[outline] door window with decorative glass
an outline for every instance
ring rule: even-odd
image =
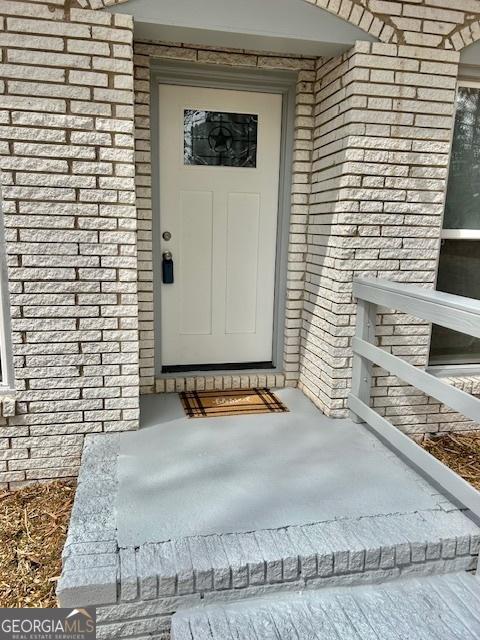
[[[186,109],[184,113],[184,165],[203,165],[252,168],[256,168],[257,150],[257,132],[258,116],[253,114],[236,113]]]

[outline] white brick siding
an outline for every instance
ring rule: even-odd
[[[0,458],[4,461],[0,477],[0,486],[34,480],[77,475],[84,433],[136,428],[138,423],[138,368],[136,226],[134,182],[132,59],[132,23],[128,17],[71,9],[45,3],[1,2],[3,30],[0,34],[3,85],[0,100],[2,111],[1,137],[3,198],[9,270],[16,396],[4,402],[0,420]]]
[[[447,178],[459,57],[457,52],[399,45],[359,43],[345,55],[318,65],[317,76],[314,145],[302,338],[300,386],[326,414],[339,417],[346,415],[346,401],[351,379],[350,339],[354,332],[355,306],[351,297],[351,283],[354,276],[374,276],[432,287],[435,283]],[[372,405],[401,429],[413,434],[453,430],[469,430],[478,426],[383,371],[376,370]],[[430,326],[419,319],[387,311],[379,316],[377,331],[379,346],[423,368],[429,362]],[[469,392],[480,395],[478,378],[465,378],[450,381]]]
[[[366,275],[433,286],[435,279],[453,116],[458,53],[399,45],[359,43],[346,54],[319,66],[317,73],[312,189],[308,233],[308,249],[302,341],[301,386],[329,415],[344,415],[351,372],[349,344],[354,328],[355,307],[350,296],[353,276]],[[428,328],[416,319],[387,314],[380,318],[380,344],[417,365],[426,365],[429,345]],[[392,403],[402,404],[401,397]],[[378,407],[385,401],[378,398]]]
[[[399,44],[460,50],[480,38],[479,4],[477,0],[457,0],[453,3],[448,0],[306,0],[356,25],[378,38],[381,42]]]
[[[319,7],[347,20],[379,38],[380,44],[359,43],[340,58],[324,61],[243,51],[200,49],[193,46],[137,43],[134,73],[131,18],[95,10],[122,0],[34,1],[0,0],[0,147],[17,394],[4,401],[0,413],[0,485],[76,475],[84,433],[137,428],[138,422],[139,361],[142,392],[233,386],[298,384],[329,415],[344,416],[350,377],[350,341],[356,316],[350,286],[354,275],[368,274],[433,286],[435,281],[459,56],[458,51],[480,37],[480,3],[476,0],[419,0],[316,0]],[[202,63],[297,70],[298,75],[284,359],[284,371],[273,378],[262,375],[182,377],[155,381],[154,369],[149,80],[151,58],[170,58]],[[374,406],[401,428],[412,433],[472,427],[467,421],[380,371],[375,379]],[[379,344],[421,366],[428,362],[429,326],[417,320],[386,312],[379,317]],[[452,382],[478,394],[478,380],[463,379]]]

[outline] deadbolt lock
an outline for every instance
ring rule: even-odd
[[[169,231],[165,231],[164,233],[163,231],[162,237],[165,241],[169,241],[170,240],[172,236],[170,232]]]
[[[165,284],[173,284],[174,280],[174,269],[173,256],[170,251],[162,252],[162,282]]]

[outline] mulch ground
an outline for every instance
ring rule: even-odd
[[[431,437],[421,443],[424,448],[459,475],[472,484],[476,489],[480,490],[480,433],[455,434],[448,434]]]
[[[74,484],[65,482],[54,482],[45,484],[34,485],[12,492],[0,493],[0,607],[57,607],[55,595],[56,582],[61,572],[61,552],[65,541],[75,490]]]

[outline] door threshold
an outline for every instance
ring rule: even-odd
[[[175,393],[186,391],[259,387],[282,388],[286,386],[285,371],[277,369],[265,369],[261,370],[225,371],[190,372],[183,374],[161,374],[155,380],[155,393]]]
[[[260,362],[233,363],[211,364],[198,364],[176,365],[162,365],[161,374],[182,373],[209,372],[222,372],[254,370],[274,369],[274,365],[272,361],[264,361]]]

